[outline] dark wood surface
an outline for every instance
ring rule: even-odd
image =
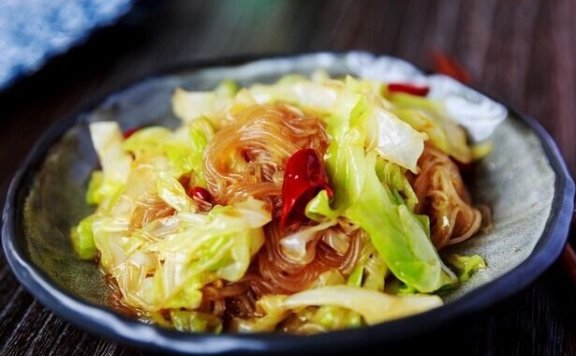
[[[476,86],[538,119],[557,141],[572,173],[576,173],[576,22],[576,0],[488,0],[466,1],[447,0],[349,1],[271,0],[173,1],[143,2],[116,27],[98,32],[87,43],[52,61],[37,74],[22,81],[0,96],[0,197],[3,201],[10,178],[36,139],[50,124],[75,111],[91,97],[98,96],[155,70],[186,61],[244,54],[269,54],[302,51],[362,49],[401,57],[427,68],[430,64],[429,50],[439,49],[457,58],[472,74]],[[381,354],[392,351],[427,354],[530,355],[576,355],[576,291],[560,264],[556,264],[527,289],[479,314],[458,320],[428,335],[388,348],[374,350]],[[107,342],[68,324],[37,303],[17,282],[1,255],[0,260],[0,355],[76,354],[121,355],[141,352],[134,348]]]

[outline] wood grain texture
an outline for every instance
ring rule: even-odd
[[[430,64],[429,50],[440,49],[456,58],[472,73],[476,86],[538,119],[557,141],[572,173],[576,172],[575,136],[576,132],[576,0],[477,0],[329,1],[291,0],[197,1],[173,0],[164,2],[142,2],[134,13],[113,29],[100,31],[87,43],[50,63],[37,74],[20,82],[9,91],[0,94],[0,198],[3,202],[9,180],[39,135],[53,122],[78,109],[91,97],[98,96],[155,70],[187,61],[243,54],[267,54],[301,51],[361,49],[401,57],[427,68]],[[531,286],[513,297],[479,314],[457,321],[407,344],[393,345],[387,352],[430,354],[525,355],[576,355],[576,290],[560,267],[556,265]],[[137,349],[111,343],[85,333],[65,322],[41,306],[16,281],[2,256],[0,260],[0,355],[76,354],[95,355],[125,355],[139,353]]]

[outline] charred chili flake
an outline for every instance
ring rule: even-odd
[[[463,83],[471,83],[472,79],[471,75],[466,71],[460,63],[453,58],[441,51],[432,51],[431,55],[433,63],[433,69],[437,72],[451,77]]]
[[[123,137],[124,139],[128,139],[130,137],[135,133],[141,129],[140,127],[136,127],[128,129],[123,132]]]
[[[199,186],[194,186],[188,189],[187,188],[187,193],[194,201],[198,203],[199,207],[203,210],[208,210],[212,207],[213,203],[213,198],[210,192],[204,188]]]
[[[333,197],[333,189],[329,184],[324,166],[322,160],[314,149],[306,148],[298,151],[291,155],[286,164],[282,189],[281,227],[287,226],[296,222],[303,222],[305,219],[304,211],[307,204],[313,198],[322,190],[326,190],[329,197]]]
[[[189,189],[191,184],[191,178],[190,174],[185,174],[178,178],[178,180],[183,187],[188,192]]]
[[[413,95],[418,96],[426,96],[429,92],[429,86],[419,86],[411,84],[403,83],[388,83],[387,88],[389,93],[404,93]]]

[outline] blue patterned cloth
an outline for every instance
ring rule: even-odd
[[[86,38],[93,29],[110,24],[116,19],[127,12],[133,4],[133,0],[0,0],[0,89],[5,87],[18,76],[35,71],[50,57],[66,50],[78,42]]]

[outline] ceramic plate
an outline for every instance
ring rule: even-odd
[[[559,153],[550,137],[535,120],[523,116],[475,91],[440,76],[427,76],[408,63],[398,59],[357,52],[347,53],[319,53],[261,59],[217,61],[192,65],[146,78],[98,101],[84,111],[60,122],[46,133],[34,148],[12,182],[3,215],[3,246],[9,263],[19,280],[40,302],[59,316],[92,333],[154,350],[197,353],[298,351],[324,351],[327,344],[334,350],[344,350],[355,346],[396,341],[428,331],[464,314],[478,311],[519,291],[539,276],[558,256],[565,243],[573,206],[574,187]],[[473,139],[480,140],[491,134],[493,153],[477,165],[471,191],[477,202],[491,206],[495,228],[458,246],[457,252],[468,254],[480,254],[486,259],[488,267],[447,298],[444,306],[422,314],[374,326],[304,337],[278,334],[222,335],[187,334],[144,324],[117,314],[107,304],[107,287],[96,265],[76,259],[69,242],[69,229],[92,210],[83,201],[90,173],[98,164],[89,136],[88,123],[100,120],[117,120],[125,129],[159,123],[174,127],[179,123],[171,112],[170,96],[176,86],[197,90],[209,90],[225,79],[233,79],[245,85],[255,82],[270,82],[287,73],[309,73],[320,67],[335,75],[349,74],[386,80],[409,80],[425,82],[433,86],[432,95],[451,96],[451,105],[458,105],[463,99],[479,103],[491,120],[476,120],[473,112],[462,116],[462,124],[468,128]]]

